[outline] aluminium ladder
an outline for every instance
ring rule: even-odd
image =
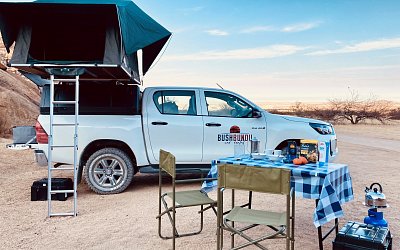
[[[48,204],[48,217],[57,216],[77,216],[77,185],[78,163],[77,155],[78,147],[78,129],[79,121],[78,123],[79,111],[79,75],[75,75],[74,78],[56,79],[52,73],[50,76],[50,131],[48,145],[48,190],[47,194]],[[69,194],[73,193],[73,211],[69,212],[64,212],[52,213],[52,205],[51,194],[57,194],[62,193]],[[52,190],[52,182],[53,171],[73,171],[73,190]],[[73,167],[54,167],[52,160],[52,153],[55,148],[73,148]],[[74,123],[54,123],[54,104],[61,104],[74,105],[75,109],[74,116]],[[54,126],[67,126],[74,127],[73,145],[54,145]],[[54,90],[55,82],[69,82],[75,84],[75,100],[68,100],[64,101],[60,100],[55,100],[55,95]]]

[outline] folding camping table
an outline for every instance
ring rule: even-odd
[[[299,166],[292,164],[275,163],[268,160],[256,160],[246,156],[241,158],[233,157],[223,158],[213,161],[209,172],[207,178],[217,178],[217,165],[221,163],[226,164],[234,164],[250,166],[254,166],[276,168],[283,168],[291,170],[291,184],[294,189],[296,196],[308,199],[316,199],[316,206],[314,211],[313,222],[315,226],[318,230],[319,248],[323,250],[323,240],[334,230],[338,233],[338,218],[343,217],[343,210],[341,205],[346,202],[353,200],[353,192],[351,179],[347,165],[330,163],[322,167],[320,167],[315,164],[308,164]],[[202,186],[202,191],[209,192],[217,188],[217,180],[204,182]],[[332,220],[335,220],[335,225],[323,237],[321,226]]]

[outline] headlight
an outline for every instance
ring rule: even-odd
[[[320,134],[325,135],[335,134],[334,133],[334,131],[331,125],[320,124],[316,123],[309,123],[310,126]]]

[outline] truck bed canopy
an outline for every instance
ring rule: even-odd
[[[144,76],[170,37],[171,33],[146,14],[130,0],[52,0],[14,1],[0,0],[0,28],[4,44],[9,53],[10,47],[15,43],[14,51],[9,64],[23,71],[39,75],[43,77],[49,77],[44,68],[49,67],[85,67],[86,73],[80,77],[90,79],[96,78],[128,80],[133,79],[139,81],[138,51],[142,49],[142,70]]]

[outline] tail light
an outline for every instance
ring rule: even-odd
[[[47,144],[48,142],[48,136],[47,134],[39,122],[37,120],[35,127],[36,135],[36,139],[39,145],[40,144]]]

